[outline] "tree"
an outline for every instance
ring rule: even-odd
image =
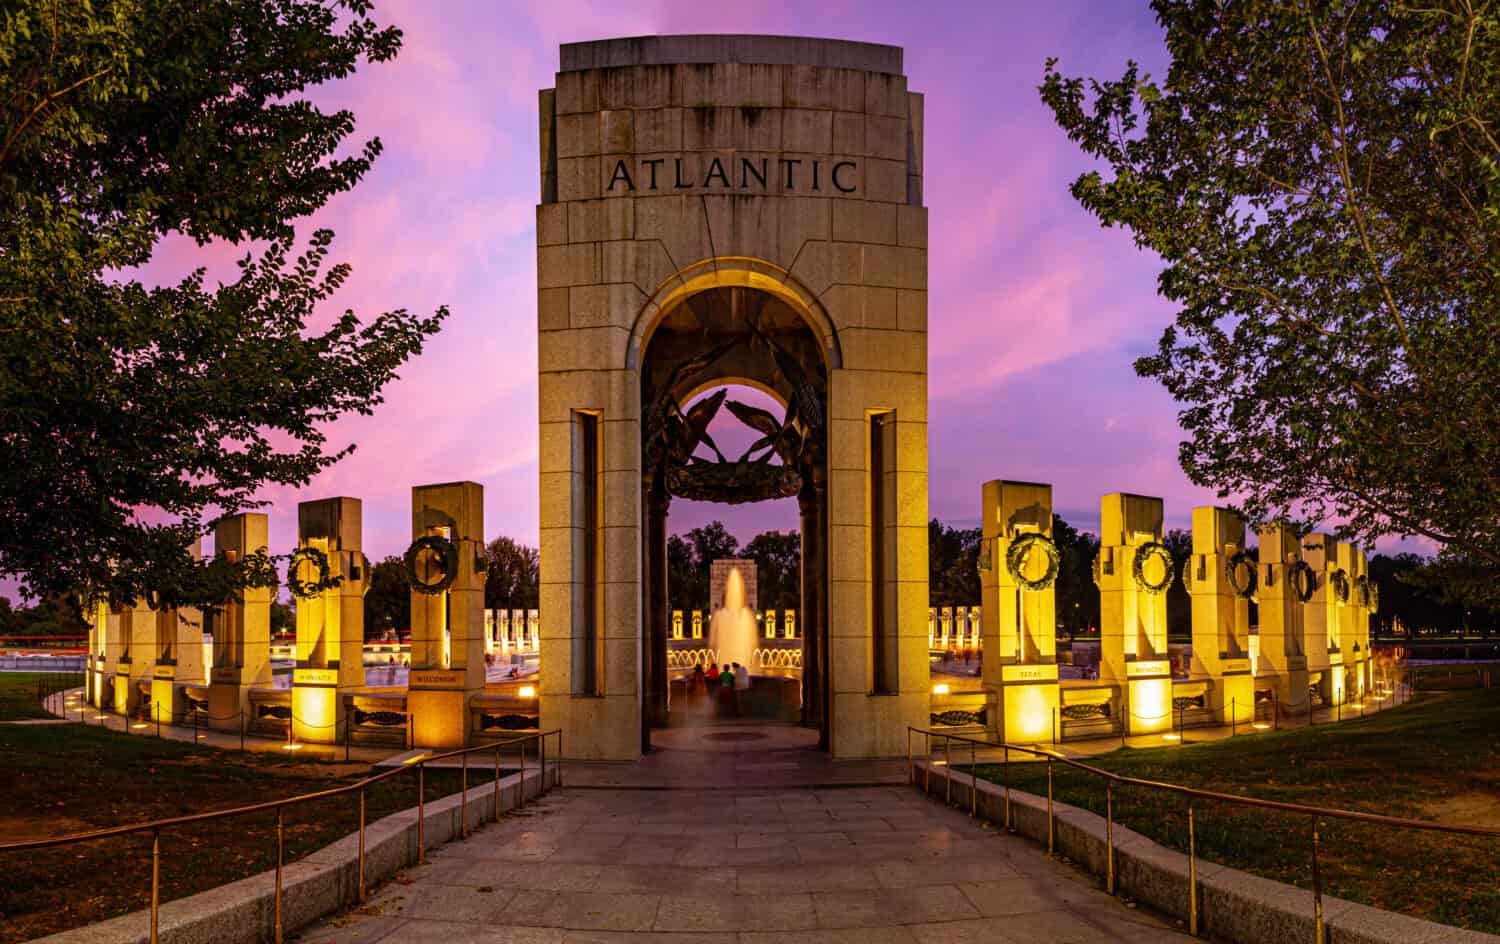
[[[756,535],[740,552],[742,556],[753,560],[757,563],[758,601],[760,607],[781,611],[801,608],[800,593],[800,533],[796,531],[776,531],[772,530]]]
[[[669,597],[674,606],[683,609],[711,609],[714,604],[710,599],[711,565],[714,560],[735,558],[739,549],[738,540],[726,530],[722,522],[716,520],[704,526],[692,529],[683,539],[673,535],[668,542]]]
[[[539,551],[503,536],[492,540],[485,549],[488,566],[485,581],[485,607],[493,609],[531,609],[539,606]]]
[[[1054,514],[1052,536],[1060,552],[1059,571],[1055,587],[1055,605],[1059,628],[1070,634],[1099,626],[1100,616],[1099,592],[1093,578],[1092,568],[1099,549],[1099,540],[1095,535],[1077,530],[1059,515]]]
[[[303,96],[310,89],[396,55],[401,33],[372,21],[369,0],[260,0],[204,4],[177,0],[102,0],[93,4],[22,2],[0,19],[0,368],[0,574],[16,577],[29,597],[81,591],[127,601],[157,589],[171,602],[210,603],[229,597],[250,578],[192,564],[185,550],[214,517],[256,506],[256,491],[268,484],[299,486],[353,449],[329,447],[324,428],[343,413],[370,413],[397,370],[437,330],[446,310],[425,318],[394,310],[362,323],[352,311],[324,312],[350,268],[324,265],[332,236],[320,230],[298,254],[292,225],[359,181],[381,149],[378,139],[346,149],[355,121],[348,111],[321,112]],[[203,243],[264,241],[240,260],[238,278],[210,289],[200,269],[175,284],[152,288],[129,275],[172,233]]]
[[[1040,93],[1063,130],[1106,171],[1083,173],[1071,193],[1106,226],[1127,226],[1138,245],[1163,260],[1158,292],[1179,307],[1155,354],[1136,361],[1138,374],[1160,381],[1181,405],[1181,462],[1191,480],[1238,500],[1251,519],[1341,520],[1340,535],[1368,545],[1384,534],[1422,534],[1443,544],[1442,560],[1470,596],[1500,599],[1500,400],[1493,391],[1500,358],[1500,7],[1462,2],[1203,3],[1196,0],[1153,0],[1173,60],[1164,86],[1152,83],[1131,63],[1117,82],[1066,78],[1049,59]]]
[[[696,607],[701,608],[708,595],[707,577],[703,578],[701,587],[691,545],[683,537],[672,535],[668,537],[667,560],[670,605],[674,608],[688,610]]]
[[[391,555],[370,568],[369,587],[364,599],[366,639],[376,639],[391,629],[402,635],[410,633],[410,586],[403,558]]]
[[[273,600],[270,605],[269,618],[270,628],[272,635],[279,635],[294,634],[296,630],[295,607]]]
[[[1162,542],[1167,548],[1173,561],[1171,579],[1166,592],[1166,607],[1168,639],[1190,640],[1192,632],[1191,613],[1191,597],[1180,577],[1183,565],[1192,555],[1192,533],[1184,529],[1169,529],[1164,536]]]
[[[936,519],[929,521],[929,606],[979,606],[981,593],[978,567],[981,529],[957,529],[946,526]]]

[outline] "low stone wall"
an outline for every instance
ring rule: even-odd
[[[274,939],[274,871],[269,871],[201,893],[161,905],[159,909],[158,935],[160,944],[261,944]],[[282,918],[286,935],[358,900],[358,836],[357,832],[284,867],[282,875]],[[382,880],[417,862],[417,812],[414,807],[366,825],[366,885],[368,893]],[[40,939],[33,944],[146,944],[149,939],[149,912],[144,910]],[[457,793],[424,805],[423,844],[431,849],[459,836],[463,795]],[[494,819],[493,784],[468,789],[467,818],[471,828]],[[556,768],[547,770],[545,787],[541,770],[527,770],[525,788],[527,798],[536,797],[556,783]],[[501,780],[501,813],[515,808],[521,774],[515,773]],[[171,833],[163,833],[164,855],[170,855]],[[149,859],[141,862],[143,879],[149,880]]]
[[[1197,863],[1199,929],[1202,937],[1239,944],[1315,942],[1312,892],[1200,859]],[[1187,858],[1116,822],[1114,826],[1116,893],[1186,922],[1189,912]],[[1498,944],[1500,936],[1474,932],[1413,918],[1324,895],[1323,900],[1326,944]],[[1054,839],[1056,851],[1102,880],[1106,870],[1106,823],[1102,816],[1065,804],[1054,803]],[[948,794],[951,774],[951,799],[962,811],[971,809],[973,778],[966,774],[914,760],[913,767],[917,787],[941,798]],[[1046,845],[1048,833],[1047,798],[1015,790],[1011,791],[1011,822],[1016,831]],[[998,825],[1005,823],[1004,787],[980,779],[976,815]],[[1289,855],[1310,854],[1310,850],[1288,850]]]

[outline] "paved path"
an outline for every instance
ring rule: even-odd
[[[584,789],[565,785],[562,791],[431,854],[428,862],[379,890],[364,909],[334,918],[305,931],[297,940],[310,942],[498,942],[589,944],[781,944],[945,944],[953,942],[1076,944],[1188,940],[1167,926],[1105,895],[1082,872],[1050,859],[1030,841],[994,831],[903,786],[721,790]]]

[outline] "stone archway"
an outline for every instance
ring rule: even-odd
[[[673,279],[663,304],[653,300],[637,324],[637,360],[641,393],[643,549],[642,553],[644,680],[642,747],[649,750],[652,729],[668,722],[670,673],[667,658],[670,602],[667,575],[667,517],[673,497],[735,504],[796,496],[799,505],[800,537],[801,719],[818,731],[818,746],[828,747],[827,551],[828,403],[830,364],[839,354],[837,334],[815,306],[778,278],[770,290],[762,273],[731,260],[712,260],[697,267],[700,274]],[[742,456],[730,461],[707,436],[707,426],[723,405],[762,435]],[[782,417],[728,400],[720,391],[684,408],[705,390],[738,384],[755,387],[781,403]],[[716,457],[701,455],[706,444]]]
[[[826,423],[826,460],[807,476],[810,544],[825,538],[826,578],[812,581],[822,641],[819,703],[829,749],[837,758],[904,755],[907,726],[928,721],[926,511],[926,209],[922,206],[923,96],[908,90],[897,47],[799,38],[675,36],[564,45],[554,88],[541,90],[537,238],[542,670],[539,691],[543,727],[562,729],[569,758],[626,760],[639,756],[654,690],[650,595],[651,509],[644,497],[643,405],[654,401],[654,361],[680,366],[717,346],[676,321],[711,300],[781,312],[807,337],[801,363],[816,370]],[[773,389],[793,402],[791,386],[771,375],[761,347],[721,351],[704,371]],[[670,384],[680,402],[696,384]]]

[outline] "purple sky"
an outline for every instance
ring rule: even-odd
[[[360,139],[378,134],[386,150],[358,190],[335,199],[314,221],[338,232],[331,257],[352,263],[355,272],[337,301],[366,315],[399,306],[424,312],[446,302],[454,312],[445,329],[392,386],[374,418],[352,417],[331,429],[331,446],[358,443],[358,451],[303,490],[270,490],[273,553],[291,550],[297,500],[344,494],[364,499],[366,552],[373,557],[402,552],[409,539],[410,485],[472,478],[486,489],[486,533],[536,542],[538,522],[534,211],[538,196],[536,90],[553,86],[559,43],[655,33],[740,32],[828,36],[901,45],[910,89],[926,93],[925,199],[930,211],[930,513],[953,524],[976,524],[983,480],[1009,478],[1054,483],[1056,508],[1079,527],[1097,528],[1099,497],[1117,490],[1164,496],[1169,526],[1186,526],[1192,505],[1212,502],[1212,494],[1189,485],[1175,460],[1179,432],[1171,399],[1157,386],[1134,376],[1131,360],[1152,348],[1173,312],[1153,291],[1157,265],[1121,231],[1104,230],[1068,196],[1067,186],[1087,164],[1052,121],[1036,94],[1046,56],[1056,55],[1067,73],[1117,78],[1131,57],[1156,76],[1166,71],[1161,33],[1144,3],[1055,0],[1049,3],[776,2],[440,3],[382,1],[378,15],[406,32],[401,57],[318,94],[319,102],[353,109]],[[722,516],[744,540],[763,528],[795,526],[795,504],[771,506],[675,506],[674,532]],[[196,264],[226,276],[239,249],[166,245],[147,277],[172,280]]]
[[[1172,402],[1157,386],[1134,377],[1131,360],[1153,347],[1172,310],[1154,294],[1155,264],[1123,232],[1102,230],[1067,194],[1067,185],[1087,164],[1050,119],[1036,92],[1046,56],[1057,55],[1068,72],[1116,77],[1131,57],[1159,75],[1166,60],[1159,30],[1144,4],[1081,2],[939,5],[904,2],[738,3],[429,3],[384,1],[376,9],[406,33],[402,55],[318,94],[319,102],[353,109],[360,138],[378,134],[386,150],[359,188],[334,200],[314,221],[338,233],[332,254],[355,268],[338,301],[368,315],[397,306],[422,311],[446,302],[454,314],[423,356],[406,367],[373,418],[351,417],[331,429],[331,445],[358,443],[357,452],[302,490],[270,489],[273,552],[291,549],[297,500],[343,494],[364,499],[367,554],[401,553],[409,539],[409,487],[416,483],[473,479],[486,489],[486,533],[536,542],[538,524],[534,208],[538,199],[536,90],[553,86],[559,43],[653,33],[750,32],[828,36],[901,45],[909,87],[926,95],[926,202],[930,210],[930,515],[958,525],[977,523],[981,482],[1000,477],[1054,483],[1057,508],[1077,525],[1097,527],[1099,495],[1119,490],[1164,496],[1172,524],[1186,524],[1190,507],[1212,496],[1189,485],[1175,462],[1178,429]],[[674,532],[722,517],[743,540],[763,529],[795,527],[795,502],[734,507],[674,504]],[[176,244],[163,251],[148,276],[165,280],[206,259],[216,275],[239,251]]]

